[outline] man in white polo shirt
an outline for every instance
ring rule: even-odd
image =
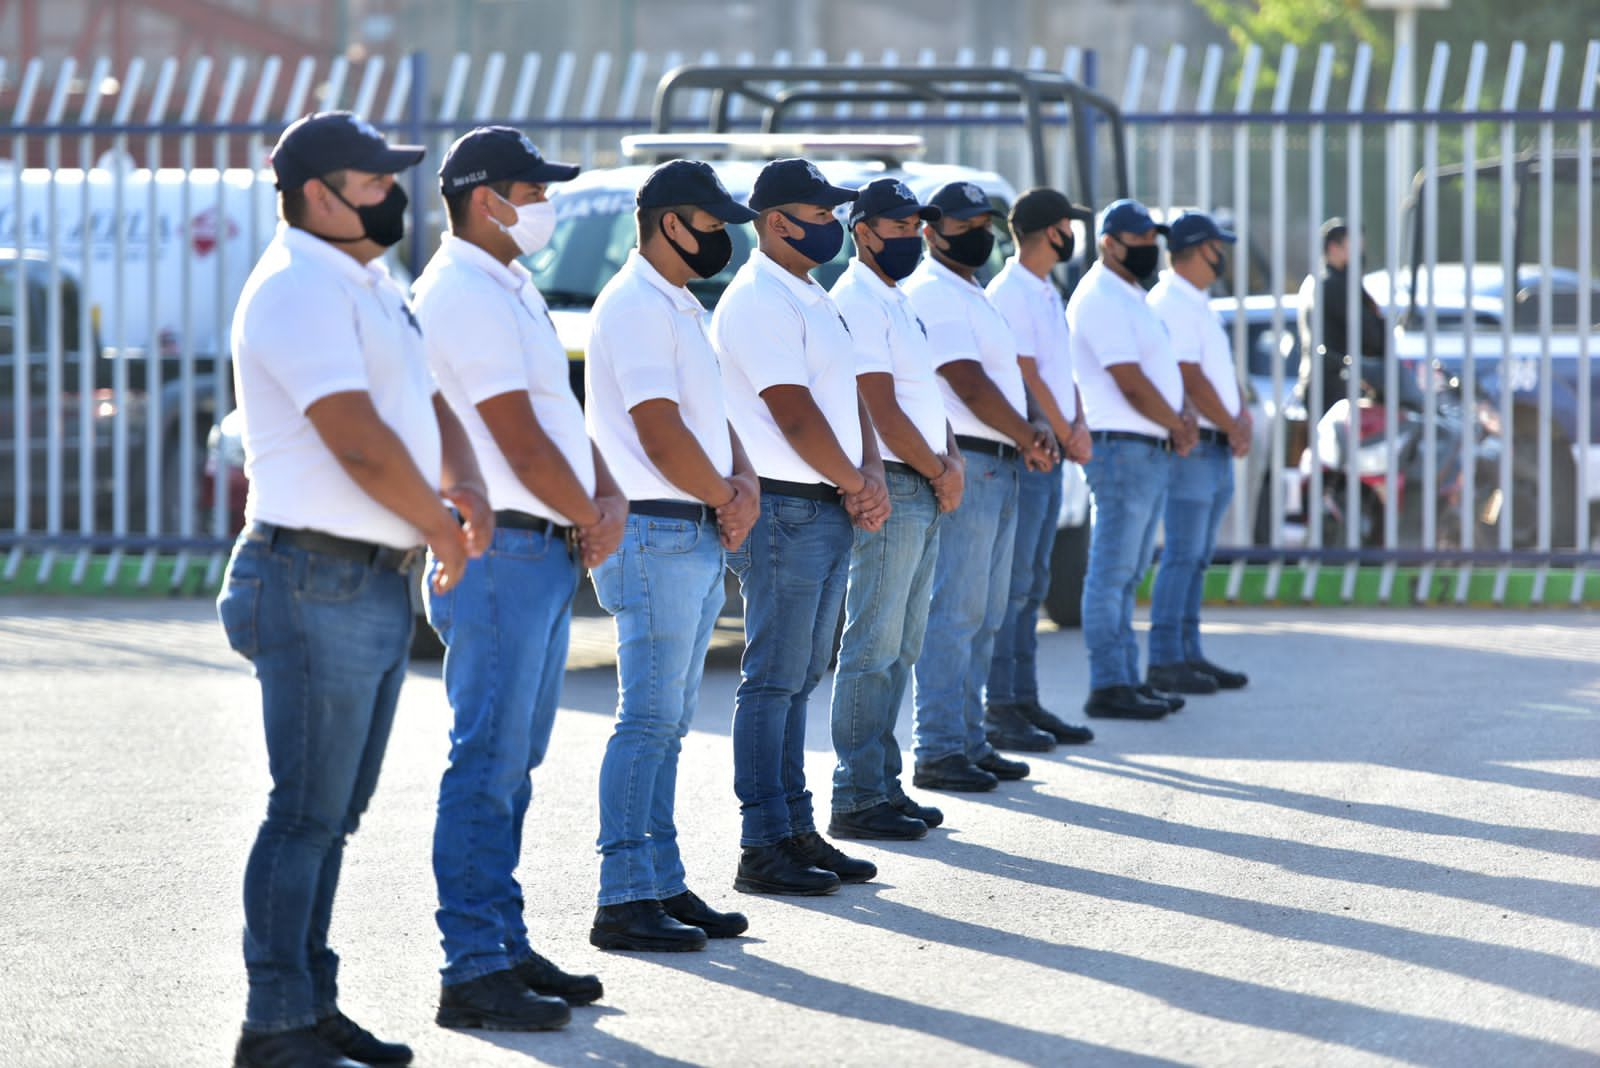
[[[729,553],[728,564],[739,579],[745,603],[746,646],[733,723],[735,787],[742,809],[741,855],[734,887],[744,892],[814,895],[835,892],[842,881],[862,882],[876,875],[875,865],[845,856],[816,832],[811,795],[804,783],[804,745],[807,701],[827,668],[846,584],[853,525],[879,530],[890,512],[881,463],[857,389],[851,338],[838,308],[808,273],[840,252],[845,234],[832,209],[857,198],[855,191],[833,186],[805,159],[784,159],[766,165],[755,181],[748,205],[755,211],[758,245],[719,301],[711,331],[721,362],[729,415],[761,481],[761,516],[742,547]]]
[[[460,425],[433,387],[416,319],[378,259],[404,235],[406,195],[393,176],[421,160],[422,147],[390,146],[372,125],[346,111],[304,117],[287,128],[272,153],[282,223],[246,282],[233,318],[231,342],[249,485],[245,525],[229,562],[217,608],[231,646],[252,662],[260,685],[272,791],[244,875],[244,953],[249,983],[246,1017],[233,1062],[240,1068],[339,1068],[410,1063],[409,1047],[380,1041],[346,1018],[337,1008],[338,957],[326,943],[344,847],[375,789],[407,664],[412,629],[411,592],[425,541],[435,553],[434,590],[454,589],[471,555],[482,553],[494,527],[480,473]],[[462,524],[445,508],[441,493],[461,511]]]
[[[1206,294],[1226,268],[1226,247],[1237,239],[1203,212],[1184,212],[1172,223],[1166,240],[1171,266],[1151,292],[1149,303],[1165,323],[1176,354],[1187,397],[1199,416],[1198,441],[1190,454],[1172,461],[1164,512],[1162,557],[1152,592],[1147,682],[1162,690],[1193,695],[1243,687],[1249,682],[1245,674],[1218,666],[1204,657],[1200,640],[1200,612],[1205,577],[1222,519],[1233,494],[1233,459],[1247,455],[1251,444],[1251,419],[1237,375],[1228,338]]]
[[[695,711],[709,642],[724,601],[724,548],[740,548],[759,514],[759,489],[753,469],[727,419],[717,359],[706,330],[706,311],[685,284],[721,272],[732,255],[731,225],[747,224],[756,214],[732,198],[708,164],[676,159],[654,169],[636,193],[638,247],[596,300],[586,363],[586,426],[630,503],[622,546],[591,574],[600,604],[617,619],[619,697],[616,722],[599,771],[600,888],[590,942],[598,948],[653,951],[699,949],[708,937],[733,938],[748,928],[744,915],[715,911],[687,887],[674,814],[679,754]]]
[[[1055,266],[1070,259],[1074,248],[1073,220],[1093,220],[1092,212],[1072,205],[1065,195],[1051,188],[1033,188],[1022,193],[1012,205],[1009,224],[1018,250],[986,288],[987,295],[1011,328],[1025,385],[1036,409],[1044,416],[1067,459],[1083,464],[1092,453],[1087,428],[1082,418],[1073,377],[1064,303],[1050,273]],[[1023,469],[1019,476],[1017,525],[1006,615],[997,633],[985,697],[985,732],[992,746],[1046,752],[1057,743],[1082,744],[1094,739],[1086,726],[1067,723],[1040,705],[1036,656],[1038,613],[1051,581],[1050,564],[1063,488],[1061,470],[1039,471]]]
[[[534,951],[529,941],[522,890],[515,876],[531,792],[530,773],[545,756],[565,668],[572,598],[582,565],[593,566],[611,554],[621,536],[626,505],[585,433],[582,411],[569,386],[566,356],[541,297],[518,258],[545,245],[555,224],[545,186],[575,177],[578,167],[546,161],[522,132],[506,127],[482,127],[461,136],[450,148],[438,174],[451,230],[415,284],[418,311],[436,379],[481,457],[497,522],[493,544],[456,589],[429,597],[429,618],[447,647],[443,679],[453,713],[449,762],[441,780],[433,848],[439,907],[436,914],[445,955],[437,1023],[444,1027],[534,1030],[563,1026],[570,1005],[588,1004],[603,994],[593,975],[569,975]]]
[[[1164,325],[1148,305],[1141,282],[1155,274],[1159,255],[1157,233],[1164,233],[1141,203],[1127,198],[1110,204],[1101,218],[1100,257],[1076,287],[1067,307],[1074,370],[1093,444],[1093,456],[1083,467],[1094,501],[1093,531],[1083,594],[1083,630],[1089,657],[1090,693],[1084,709],[1091,718],[1158,719],[1181,706],[1181,699],[1140,684],[1139,652],[1132,628],[1136,589],[1150,562],[1173,452],[1187,453],[1196,440],[1194,417],[1184,404],[1183,381]]]
[[[997,212],[980,186],[952,181],[935,192],[930,202],[942,210],[942,218],[923,227],[931,255],[905,284],[912,305],[928,329],[948,417],[966,465],[963,504],[944,519],[923,653],[915,666],[915,784],[922,788],[964,791],[992,790],[1001,778],[1018,779],[1027,775],[1027,764],[1002,758],[987,740],[983,726],[983,689],[989,673],[995,635],[1006,613],[1015,533],[1018,474],[1023,465],[1052,470],[1059,459],[1054,437],[1043,418],[1033,423],[1011,331],[976,279],[976,271],[987,263],[995,245],[991,219]]]
[[[939,219],[940,209],[922,204],[897,178],[880,178],[863,186],[849,213],[857,253],[830,293],[848,324],[855,351],[858,389],[869,410],[883,459],[892,511],[880,531],[856,530],[850,558],[845,623],[834,684],[831,721],[838,762],[834,774],[830,833],[833,837],[915,840],[943,821],[939,810],[911,802],[900,783],[902,760],[893,727],[926,631],[941,515],[959,506],[964,468],[945,413],[927,333],[898,284],[913,271],[922,253],[921,222]]]

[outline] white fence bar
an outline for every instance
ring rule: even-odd
[[[1517,449],[1511,354],[1514,350],[1513,316],[1505,313],[1510,307],[1503,303],[1500,325],[1501,356],[1498,362],[1501,407],[1502,447],[1499,480],[1501,503],[1499,518],[1499,546],[1502,553],[1509,553],[1513,547],[1516,496],[1513,478],[1514,453]],[[1515,121],[1503,120],[1500,124],[1500,245],[1503,297],[1514,281],[1517,267],[1514,249],[1516,230],[1515,207]],[[1526,51],[1524,43],[1518,40],[1511,45],[1501,103],[1502,112],[1511,112],[1516,106],[1521,87]],[[1496,575],[1492,599],[1497,603],[1504,602],[1509,576],[1509,567],[1501,566]]]
[[[1595,310],[1592,303],[1592,286],[1579,284],[1577,298],[1577,412],[1575,440],[1577,456],[1575,545],[1583,549],[1590,547],[1592,534],[1589,501],[1594,495],[1593,393],[1591,337]],[[1588,46],[1580,84],[1579,111],[1586,116],[1578,125],[1577,206],[1577,264],[1594,266],[1596,252],[1593,242],[1594,214],[1594,145],[1592,116],[1595,110],[1597,89],[1600,85],[1600,41],[1591,41]],[[1586,567],[1581,563],[1575,568],[1570,597],[1572,604],[1581,603],[1586,582]]]
[[[1359,413],[1363,265],[1365,261],[1365,244],[1363,233],[1362,124],[1352,122],[1348,128],[1347,209],[1349,261],[1347,272],[1347,294],[1346,347],[1353,350],[1351,372],[1347,377],[1346,398],[1348,402],[1346,445],[1344,524],[1346,548],[1354,551],[1361,547],[1362,515],[1362,488],[1359,475],[1360,424]],[[1348,111],[1357,112],[1365,107],[1372,55],[1370,47],[1363,43],[1358,47],[1349,93]],[[1353,560],[1345,566],[1340,597],[1346,602],[1353,601],[1358,568]]]
[[[1474,276],[1477,264],[1477,124],[1468,123],[1463,126],[1462,148],[1463,158],[1461,205],[1461,260],[1465,268],[1463,275],[1463,304],[1468,311],[1462,322],[1462,362],[1461,385],[1463,434],[1461,438],[1462,496],[1460,503],[1460,523],[1463,549],[1470,552],[1476,548],[1478,520],[1476,467],[1478,450],[1474,425],[1476,412],[1469,410],[1477,395],[1477,374],[1475,344],[1477,331]],[[1480,104],[1488,48],[1478,41],[1471,49],[1461,111],[1468,113],[1477,111]],[[1469,560],[1459,571],[1454,600],[1459,604],[1467,603],[1473,566]]]

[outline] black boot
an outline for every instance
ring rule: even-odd
[[[1169,693],[1203,695],[1216,693],[1219,688],[1219,682],[1209,674],[1196,669],[1184,662],[1160,665],[1150,665],[1147,674],[1147,682],[1152,687]]]
[[[925,837],[928,828],[925,821],[905,814],[889,802],[882,802],[866,809],[853,812],[833,812],[827,833],[836,838],[891,840],[915,840]]]
[[[668,952],[701,950],[707,942],[706,932],[698,927],[685,924],[667,914],[660,901],[646,899],[608,906],[600,906],[596,911],[590,935],[590,943],[600,949]]]
[[[558,998],[536,995],[510,968],[487,974],[466,982],[442,987],[436,1021],[439,1026],[455,1029],[478,1029],[502,1031],[534,1031],[560,1028],[570,1020],[570,1010],[566,1002]]]
[[[1137,693],[1146,699],[1163,703],[1167,706],[1169,713],[1182,710],[1186,705],[1185,698],[1176,693],[1145,684],[1135,688]]]
[[[1035,727],[1024,718],[1015,705],[995,705],[986,708],[982,721],[982,725],[989,745],[995,748],[1028,752],[1048,752],[1055,747],[1055,739],[1052,735]]]
[[[1082,724],[1070,724],[1040,706],[1036,700],[1015,705],[1019,715],[1034,727],[1052,735],[1058,744],[1084,744],[1093,740],[1094,735],[1091,729]]]
[[[410,1047],[403,1044],[382,1041],[355,1023],[341,1012],[319,1020],[315,1026],[317,1034],[347,1057],[366,1065],[407,1065],[413,1060],[413,1052]]]
[[[1092,718],[1106,718],[1152,720],[1165,717],[1171,711],[1166,703],[1145,698],[1132,686],[1113,686],[1092,691],[1084,707],[1085,714]]]
[[[997,777],[975,766],[962,754],[953,754],[938,760],[916,766],[912,781],[917,788],[960,792],[986,792],[994,789],[998,783]]]
[[[266,1033],[242,1031],[236,1047],[233,1068],[364,1068],[362,1062],[350,1060],[318,1034],[314,1026],[287,1031]]]
[[[709,938],[733,938],[745,932],[748,927],[748,919],[740,912],[721,912],[713,909],[690,890],[661,901],[661,905],[668,916],[684,924],[702,929]]]
[[[803,896],[814,896],[835,893],[839,888],[841,880],[834,872],[817,867],[793,848],[790,838],[781,842],[765,846],[743,847],[733,887],[740,892]]]
[[[898,811],[907,816],[915,819],[919,819],[930,829],[940,826],[943,822],[943,813],[939,809],[929,806],[919,804],[908,797],[903,796],[891,802]]]
[[[1189,661],[1187,666],[1192,670],[1212,677],[1220,689],[1229,690],[1244,688],[1249,682],[1246,674],[1221,667],[1203,658]]]
[[[975,762],[975,766],[1002,781],[1011,781],[1023,779],[1029,774],[1030,768],[1025,762],[1008,759],[997,753],[991,753]]]
[[[597,976],[566,973],[551,961],[534,952],[529,958],[514,965],[512,971],[537,995],[561,998],[570,1006],[588,1005],[603,996],[603,985]]]
[[[871,862],[850,857],[835,847],[814,830],[794,836],[790,839],[795,852],[816,867],[834,873],[843,883],[857,883],[869,881],[877,875],[877,869]]]

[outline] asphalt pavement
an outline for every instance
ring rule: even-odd
[[[608,619],[581,618],[549,758],[537,772],[521,873],[537,948],[569,969],[599,973],[607,995],[558,1034],[448,1032],[433,1026],[439,958],[429,855],[435,792],[445,756],[448,713],[436,662],[413,667],[376,800],[349,849],[334,924],[346,1012],[381,1035],[413,1043],[421,1066],[1149,1064],[1522,1066],[1600,1063],[1600,616],[1568,611],[1230,609],[1209,611],[1212,658],[1251,672],[1249,690],[1207,698],[1161,723],[1095,723],[1096,742],[1032,758],[1033,776],[984,796],[913,794],[944,807],[948,822],[922,843],[850,846],[880,865],[880,879],[821,899],[752,898],[732,891],[738,825],[728,739],[736,674],[737,633],[722,636],[683,755],[678,814],[691,886],[714,905],[748,913],[750,935],[695,954],[605,955],[586,943],[596,884],[596,777],[616,698]],[[202,601],[11,600],[0,600],[0,1066],[175,1066],[228,1064],[242,1009],[240,878],[268,788],[256,685]],[[1040,636],[1046,704],[1073,714],[1087,675],[1080,635],[1050,630]],[[809,720],[808,775],[825,814],[831,765],[825,679]]]

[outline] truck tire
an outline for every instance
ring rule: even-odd
[[[1059,528],[1054,539],[1051,555],[1051,582],[1045,598],[1045,609],[1050,619],[1061,628],[1076,628],[1081,626],[1081,603],[1090,542],[1090,525],[1087,520],[1082,524]]]

